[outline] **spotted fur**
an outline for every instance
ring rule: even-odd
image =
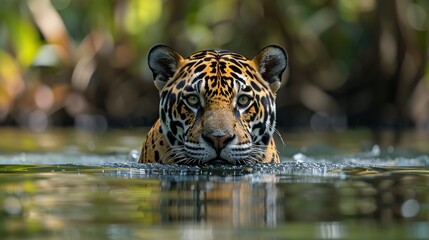
[[[273,136],[275,129],[276,116],[275,95],[280,86],[281,76],[287,65],[287,53],[279,46],[269,46],[261,50],[254,58],[250,60],[236,53],[223,50],[210,50],[197,52],[185,59],[173,49],[164,45],[156,45],[148,53],[149,66],[153,73],[155,85],[160,93],[159,118],[149,132],[140,157],[140,163],[156,162],[169,164],[173,163],[199,165],[219,162],[233,164],[248,164],[256,162],[280,162]]]

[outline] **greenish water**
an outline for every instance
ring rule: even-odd
[[[270,164],[259,164],[251,166],[184,166],[136,163],[145,131],[112,131],[101,134],[91,134],[60,129],[39,134],[13,129],[0,129],[0,135],[5,139],[0,144],[0,233],[3,239],[280,239],[429,239],[429,159],[426,135],[408,134],[400,147],[380,147],[371,143],[368,131],[348,132],[340,134],[314,134],[303,132],[287,133],[283,134],[287,146],[282,151],[282,163],[278,165]]]

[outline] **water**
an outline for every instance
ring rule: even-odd
[[[137,163],[139,149],[144,131],[114,131],[102,134],[90,134],[61,129],[41,134],[3,128],[1,136],[10,136],[8,143],[0,143],[0,230],[2,239],[283,239],[429,239],[429,156],[425,147],[426,138],[412,138],[399,148],[377,146],[370,143],[368,136],[351,132],[344,135],[325,136],[302,133],[287,134],[286,148],[282,150],[282,164],[259,164],[251,166],[184,166]]]

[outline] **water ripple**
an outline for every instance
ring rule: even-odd
[[[351,173],[367,174],[377,172],[383,172],[383,168],[402,167],[425,167],[429,166],[429,155],[419,155],[393,154],[390,152],[384,152],[375,146],[372,149],[351,155],[316,156],[308,156],[299,152],[294,154],[290,157],[283,157],[281,164],[257,164],[242,166],[220,165],[192,166],[153,164],[138,164],[139,151],[133,150],[127,153],[95,154],[85,154],[74,151],[70,152],[48,153],[25,153],[4,155],[0,155],[0,164],[4,164],[17,165],[21,164],[32,165],[65,165],[86,166],[125,169],[133,174],[153,176],[163,176],[167,175],[184,176],[241,176],[251,174],[256,174],[282,176],[292,175],[295,176],[304,176],[342,177]]]

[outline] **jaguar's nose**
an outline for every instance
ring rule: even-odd
[[[235,135],[226,134],[220,131],[216,131],[210,134],[202,135],[204,140],[208,143],[217,151],[218,151],[222,149],[235,138]]]

